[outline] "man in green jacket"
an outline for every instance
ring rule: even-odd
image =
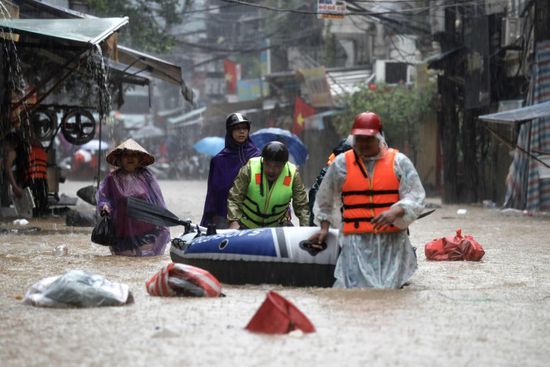
[[[289,153],[287,148],[283,143],[274,141],[269,143],[263,148],[261,157],[256,157],[249,160],[246,165],[241,168],[229,193],[228,202],[228,221],[230,229],[269,227],[285,226],[290,224],[289,207],[291,200],[295,214],[299,220],[301,226],[307,226],[309,221],[308,197],[300,176],[295,165],[288,161]]]

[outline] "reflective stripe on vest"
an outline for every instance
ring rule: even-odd
[[[29,159],[26,180],[41,179],[46,179],[47,177],[48,157],[46,152],[43,147],[35,146],[30,146]]]
[[[263,171],[263,166],[261,157],[256,157],[249,160],[251,177],[246,196],[241,208],[243,215],[241,221],[247,228],[270,227],[278,226],[287,214],[287,212],[292,196],[292,189],[296,168],[292,163],[287,162],[277,180],[269,187],[266,175]]]
[[[344,153],[346,161],[347,175],[343,185],[342,194],[343,209],[342,220],[344,224],[343,229],[344,233],[360,233],[375,232],[372,224],[370,222],[374,217],[387,210],[395,203],[399,200],[399,181],[394,171],[394,163],[395,157],[398,151],[393,149],[388,149],[387,153],[381,158],[376,161],[371,178],[369,179],[362,161],[358,158],[354,150],[350,150]],[[376,232],[396,232],[401,230],[397,227],[389,226],[382,230],[377,230]]]

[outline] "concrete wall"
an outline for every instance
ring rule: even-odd
[[[322,130],[304,130],[300,135],[300,137],[308,149],[309,157],[304,167],[300,167],[300,173],[303,177],[304,183],[307,189],[311,186],[322,168],[326,165],[328,158],[332,151],[338,144],[341,139],[334,129],[332,123],[326,121],[329,119],[325,119],[324,126],[326,127]]]
[[[419,128],[418,142],[419,140],[417,155],[415,165],[423,184],[425,188],[428,192],[433,192],[436,188],[437,162],[438,148],[437,150],[438,138],[438,131],[436,115],[432,114],[425,117],[424,121]]]

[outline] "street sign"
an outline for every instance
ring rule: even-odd
[[[340,20],[344,18],[346,7],[345,3],[341,1],[333,0],[318,0],[318,5],[317,10],[319,19],[331,19]]]

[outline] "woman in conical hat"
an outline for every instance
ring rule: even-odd
[[[153,175],[146,167],[154,162],[155,158],[134,140],[128,139],[108,154],[106,158],[107,162],[118,168],[108,174],[102,182],[97,193],[98,213],[111,215],[113,221],[118,242],[115,246],[111,246],[111,252],[116,255],[135,256],[154,256],[163,254],[170,237],[168,228],[145,223],[128,217],[127,212],[127,197],[135,197],[146,201],[158,206],[165,207],[164,199],[157,181]]]

